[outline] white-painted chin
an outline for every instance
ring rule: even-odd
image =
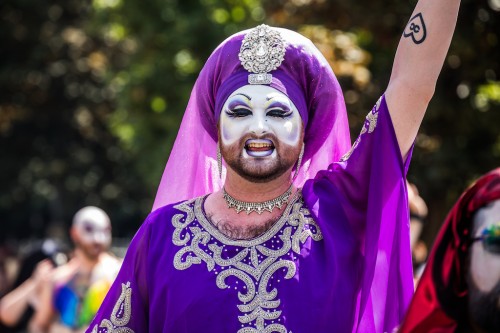
[[[274,156],[276,155],[275,150],[274,148],[268,150],[260,151],[253,151],[246,148],[243,151],[243,156],[244,158],[253,157],[263,157]]]

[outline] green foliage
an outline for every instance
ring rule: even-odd
[[[497,127],[500,122],[500,85],[498,81],[500,77],[500,48],[498,33],[500,26],[499,8],[494,6],[493,2],[482,2],[463,0],[460,14],[452,45],[422,127],[417,139],[408,179],[417,184],[423,197],[429,205],[429,223],[424,231],[426,240],[431,243],[446,214],[463,190],[479,175],[499,166],[500,148],[500,132]],[[288,26],[293,29],[299,29],[305,25],[313,24],[330,31],[319,43],[330,44],[333,50],[339,47],[329,36],[335,33],[346,36],[353,36],[342,53],[334,52],[330,59],[342,85],[348,106],[352,140],[359,133],[360,121],[383,92],[388,82],[394,55],[401,33],[417,1],[366,1],[290,0],[272,1],[268,0],[263,3],[271,24]],[[343,55],[360,48],[370,55],[368,62],[354,63]],[[355,79],[354,70],[356,66],[367,69],[370,74],[370,83],[360,86]],[[343,64],[350,70],[340,71],[335,67]]]
[[[500,104],[500,82],[488,82],[488,83],[480,85],[477,90],[474,101],[476,107],[480,110],[484,111],[488,111],[491,106]]]
[[[230,34],[263,22],[295,29],[311,38],[330,61],[343,87],[349,112],[352,138],[356,138],[365,115],[386,87],[399,37],[415,5],[415,1],[275,0],[94,0],[85,2],[73,0],[4,0],[0,6],[0,33],[2,44],[0,51],[0,184],[0,218],[2,222],[2,236],[27,237],[26,228],[39,237],[51,225],[67,225],[76,210],[86,204],[96,204],[110,212],[115,224],[115,233],[124,235],[133,233],[150,209],[155,192],[197,74],[214,48]],[[430,221],[427,238],[431,239],[448,209],[471,180],[497,165],[500,156],[499,113],[500,96],[499,71],[500,48],[498,37],[500,15],[485,2],[463,0],[455,37],[427,115],[417,140],[410,175],[430,207]]]
[[[119,0],[70,1],[52,0],[5,0],[0,6],[0,34],[2,41],[0,52],[0,149],[2,156],[0,166],[0,217],[2,224],[0,240],[14,236],[18,238],[39,237],[48,231],[65,234],[73,213],[85,204],[99,205],[111,214],[115,228],[114,235],[129,235],[135,231],[151,208],[154,195],[197,73],[214,47],[231,33],[253,25],[265,15],[258,1],[252,0],[169,0],[155,1]]]
[[[0,149],[2,156],[0,166],[0,218],[2,222],[1,239],[14,235],[24,238],[40,236],[53,227],[64,235],[73,213],[82,206],[90,204],[101,206],[111,213],[115,221],[125,227],[122,232],[117,228],[118,236],[138,224],[132,221],[143,215],[146,196],[139,177],[128,172],[131,167],[131,155],[120,147],[120,143],[114,135],[109,132],[108,123],[112,114],[116,94],[105,82],[107,59],[101,50],[103,43],[101,39],[94,39],[85,31],[89,15],[89,7],[85,2],[71,1],[24,1],[3,1],[0,8],[0,32],[2,43],[0,54]]]
[[[150,1],[145,3],[134,0],[115,0],[111,1],[97,0],[93,2],[93,19],[89,22],[94,39],[104,35],[107,46],[104,50],[107,60],[106,71],[109,83],[116,93],[116,111],[110,116],[109,125],[112,133],[121,140],[122,147],[135,156],[135,166],[142,178],[146,187],[152,190],[151,197],[158,183],[175,136],[195,79],[205,60],[216,45],[230,34],[243,28],[255,24],[255,19],[259,17],[259,2],[234,0],[220,1],[207,0],[199,1]]]

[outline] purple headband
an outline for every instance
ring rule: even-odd
[[[302,119],[305,128],[307,125],[308,117],[308,113],[306,101],[301,89],[297,83],[288,75],[278,69],[272,72],[272,82],[268,84],[265,84],[279,91],[287,96],[293,103],[297,109]],[[218,89],[215,101],[215,121],[218,122],[223,105],[232,93],[243,86],[248,85],[249,72],[242,70],[234,73],[225,80]]]

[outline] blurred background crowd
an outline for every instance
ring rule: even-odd
[[[329,60],[343,88],[349,113],[352,139],[356,139],[365,116],[387,85],[397,43],[416,1],[278,0],[2,0],[0,7],[0,297],[12,289],[22,275],[22,259],[38,250],[49,251],[54,264],[61,265],[73,246],[69,231],[75,214],[80,208],[90,205],[100,207],[109,215],[113,229],[111,252],[122,257],[130,239],[151,209],[155,192],[197,74],[213,48],[232,33],[262,23],[294,29],[310,38]],[[452,45],[422,127],[416,141],[409,177],[416,202],[412,212],[412,226],[417,226],[414,255],[416,263],[423,262],[448,210],[472,180],[500,164],[500,0],[462,0],[462,8]]]

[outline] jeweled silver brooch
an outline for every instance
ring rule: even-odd
[[[272,76],[269,72],[278,68],[284,60],[285,50],[285,43],[282,37],[278,31],[266,25],[262,24],[251,30],[244,37],[239,54],[239,59],[242,65],[245,69],[254,74],[249,74],[248,81],[249,84],[270,84],[272,81]]]

